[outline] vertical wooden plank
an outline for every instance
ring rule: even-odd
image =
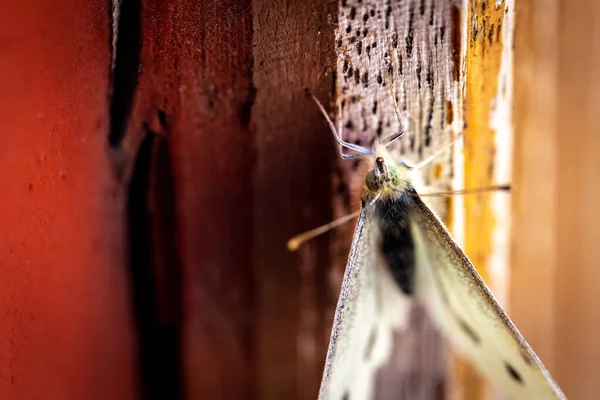
[[[0,116],[2,122],[2,145],[0,149],[0,190],[2,201],[0,219],[0,398],[5,399],[84,399],[136,399],[135,352],[127,289],[121,202],[107,150],[110,55],[110,9],[107,1],[35,1],[27,3],[13,2],[3,3],[0,18]]]
[[[175,24],[177,35],[173,51],[179,58],[172,66],[175,76],[173,89],[173,154],[176,186],[180,189],[177,207],[180,219],[179,234],[183,267],[183,341],[185,380],[189,398],[240,398],[254,392],[255,383],[252,332],[252,321],[255,316],[252,270],[252,199],[251,169],[254,157],[252,138],[249,131],[250,109],[253,99],[251,76],[252,55],[251,46],[252,18],[250,1],[227,2],[217,1],[177,3]]]
[[[336,31],[338,100],[342,107],[342,122],[345,140],[368,146],[377,138],[398,132],[400,128],[393,105],[390,87],[395,91],[407,133],[391,149],[397,157],[413,163],[420,161],[449,143],[454,135],[463,129],[463,100],[459,88],[464,84],[460,61],[461,47],[461,11],[454,3],[441,1],[373,2],[347,0],[339,3],[339,23]],[[398,334],[395,338],[394,351],[388,364],[382,369],[377,382],[377,398],[431,399],[441,396],[445,389],[446,350],[439,336],[421,308],[417,307],[411,315],[411,331]],[[356,210],[359,205],[358,197],[366,175],[366,165],[341,159],[335,179],[336,187],[345,188],[334,194],[334,211],[337,218]],[[454,173],[451,152],[446,152],[422,171],[423,184],[428,185],[430,190],[447,190],[451,187]],[[338,231],[332,250],[334,256],[332,270],[331,291],[338,293],[353,227],[349,224]],[[447,198],[429,200],[431,205],[442,218],[449,217]]]
[[[256,140],[257,162],[254,177],[254,194],[255,278],[258,286],[257,305],[257,334],[255,344],[258,358],[257,397],[263,399],[279,399],[284,398],[315,399],[319,387],[330,330],[323,320],[327,304],[335,304],[337,293],[333,296],[325,291],[324,276],[328,263],[327,235],[307,243],[296,253],[288,253],[285,242],[293,235],[331,221],[331,170],[333,153],[332,138],[327,125],[314,103],[305,94],[305,88],[310,88],[326,105],[334,92],[333,27],[336,17],[332,1],[297,1],[253,0],[254,28],[254,82],[257,92],[256,101],[252,110],[253,132]]]
[[[558,254],[556,334],[556,365],[558,378],[569,398],[578,399],[595,399],[600,389],[597,364],[600,357],[600,312],[595,299],[600,290],[600,271],[598,267],[600,258],[599,233],[600,215],[597,208],[600,203],[600,187],[597,182],[600,169],[600,125],[598,117],[600,106],[600,40],[600,2],[582,1],[559,1],[557,30],[558,46],[557,110],[559,115],[557,127],[558,164],[557,203],[557,226],[556,247]]]
[[[559,48],[555,45],[547,45],[558,41],[557,21],[558,3],[551,1],[518,1],[515,6],[516,27],[515,32],[514,130],[515,144],[512,200],[513,214],[510,291],[511,317],[549,370],[560,384],[555,356],[556,334],[558,253],[557,249],[558,229],[557,220],[559,211],[557,202],[559,161],[558,157],[559,149],[557,124],[559,118],[557,98],[558,70],[557,59]]]
[[[464,188],[480,188],[509,182],[512,145],[512,129],[510,125],[512,82],[512,63],[513,1],[506,0],[502,2],[492,1],[467,1],[466,15],[464,60],[465,64],[465,98],[464,165]],[[508,259],[509,199],[504,194],[483,193],[464,197],[465,223],[465,239],[464,250],[501,303],[507,308],[506,293]],[[485,383],[472,367],[463,363],[456,363],[460,389],[454,394],[456,398],[473,399],[485,397]]]
[[[591,301],[599,290],[597,233],[598,215],[596,210],[600,194],[595,176],[600,169],[599,158],[598,124],[595,112],[600,105],[597,71],[600,66],[598,42],[589,38],[598,37],[598,3],[593,1],[525,3],[516,8],[519,21],[516,45],[517,93],[515,101],[519,157],[515,159],[515,175],[520,188],[520,201],[515,208],[518,223],[514,241],[515,255],[518,255],[512,292],[524,334],[531,333],[533,345],[539,344],[539,353],[569,398],[593,399],[599,389],[595,366],[600,353],[597,339],[600,328],[600,315]]]
[[[154,2],[141,0],[141,48],[132,43],[132,51],[140,51],[141,68],[134,99],[135,103],[125,136],[120,146],[126,165],[137,163],[146,142],[152,142],[153,150],[148,153],[148,179],[151,187],[145,200],[149,211],[146,216],[151,238],[147,267],[159,276],[153,280],[156,304],[149,317],[155,337],[147,337],[148,343],[157,343],[145,349],[154,367],[146,376],[146,387],[153,396],[234,399],[255,397],[255,360],[253,352],[255,310],[252,253],[252,168],[254,164],[253,138],[250,127],[254,90],[252,83],[252,11],[250,2],[215,1]],[[153,376],[162,381],[159,386],[150,381]]]

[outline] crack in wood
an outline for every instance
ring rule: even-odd
[[[140,62],[141,46],[141,0],[123,0],[120,5],[118,16],[113,22],[113,39],[112,82],[110,102],[110,128],[108,136],[108,142],[111,148],[118,148],[125,136],[127,125],[132,108],[137,87],[137,81]]]

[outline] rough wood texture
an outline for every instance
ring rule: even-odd
[[[356,210],[366,170],[360,162],[337,160],[329,128],[303,89],[310,88],[335,113],[341,103],[345,139],[362,144],[399,130],[389,89],[396,91],[407,132],[393,151],[415,162],[436,151],[464,129],[465,141],[424,170],[424,183],[437,188],[466,188],[506,182],[510,155],[512,19],[517,18],[514,119],[515,127],[513,266],[507,276],[504,251],[509,218],[505,195],[482,195],[431,203],[452,225],[455,236],[505,304],[505,281],[511,280],[509,313],[571,398],[593,399],[600,389],[596,371],[600,315],[592,303],[599,289],[596,207],[600,202],[596,173],[600,168],[598,125],[600,52],[597,41],[600,10],[594,0],[519,1],[513,18],[513,1],[380,0],[296,1],[113,1],[115,22],[111,40],[109,2],[62,2],[13,5],[0,15],[1,88],[0,107],[5,135],[0,170],[0,193],[4,194],[0,218],[5,227],[0,242],[0,324],[0,398],[136,398],[140,392],[164,398],[314,398],[320,381],[332,317],[350,242],[352,223],[306,244],[295,255],[284,248],[288,237]],[[399,337],[393,360],[378,377],[379,398],[429,399],[450,391],[450,398],[484,398],[483,384],[460,362],[449,391],[446,387],[446,350],[419,309],[414,312],[415,329]]]
[[[338,100],[342,106],[342,118],[345,139],[367,145],[375,138],[392,134],[401,130],[395,113],[389,86],[393,85],[405,128],[405,136],[396,142],[394,150],[407,160],[413,162],[421,160],[449,142],[453,133],[462,130],[460,95],[459,78],[460,30],[459,9],[448,2],[424,1],[365,3],[358,1],[341,1],[339,12],[339,24],[336,33],[336,44],[338,56],[337,75]],[[440,157],[434,165],[424,171],[424,184],[448,186],[452,171],[449,153]],[[347,175],[351,175],[353,190],[364,185],[362,174],[356,173],[357,163],[341,162],[340,166]]]
[[[2,145],[0,149],[0,362],[0,399],[136,399],[135,341],[132,329],[124,247],[123,204],[107,152],[110,57],[110,10],[106,1],[4,2],[0,16],[0,110]]]
[[[463,158],[464,166],[464,188],[484,187],[511,182],[512,132],[511,120],[512,82],[512,41],[514,26],[513,19],[514,11],[513,0],[500,1],[488,0],[484,1],[467,1],[465,34],[463,42],[465,73],[463,80],[465,87],[465,122]],[[508,276],[508,242],[510,223],[510,199],[506,194],[483,193],[464,197],[464,249],[501,304],[510,312],[505,294]],[[455,377],[459,382],[453,389],[452,398],[474,399],[485,397],[485,384],[471,366],[460,361],[455,364]]]
[[[510,127],[511,61],[512,24],[506,15],[512,16],[512,2],[475,1],[451,2],[423,1],[366,3],[348,0],[340,3],[340,22],[335,36],[338,53],[338,93],[342,108],[342,122],[345,138],[356,143],[369,144],[375,136],[393,133],[400,129],[393,110],[388,85],[393,82],[407,130],[406,136],[398,141],[397,152],[410,161],[418,161],[448,143],[452,136],[464,130],[465,140],[464,147],[458,142],[453,156],[449,151],[424,171],[424,183],[434,187],[477,188],[510,181],[510,159],[512,131]],[[465,249],[505,305],[504,293],[507,276],[508,198],[484,194],[455,200],[452,208],[447,210],[445,200],[431,203],[437,213],[451,221],[457,241],[465,240]],[[408,398],[432,398],[432,392],[438,391],[443,373],[443,355],[431,326],[425,323],[399,340],[397,349],[404,348],[403,342],[412,342],[422,349],[414,352],[412,359],[423,357],[422,350],[430,350],[429,361],[407,363],[404,357],[395,357],[397,363],[382,373],[381,398],[393,386],[393,376],[429,376],[417,384],[401,384]],[[348,213],[364,177],[359,164],[341,160],[339,175],[334,178],[338,187],[350,186],[350,194],[341,192],[334,200],[336,217]],[[450,393],[453,398],[479,398],[482,394],[482,384],[476,374],[463,363],[454,364],[459,371],[452,383]],[[345,239],[351,233],[347,227],[331,248],[339,269],[347,251]]]
[[[325,104],[332,95],[335,4],[318,0],[282,2],[269,0],[255,0],[253,4],[254,24],[254,84],[257,90],[256,101],[252,110],[253,130],[256,142],[257,162],[254,177],[254,197],[255,277],[258,287],[255,344],[258,358],[257,397],[264,399],[279,399],[283,398],[314,399],[319,387],[330,330],[324,320],[332,317],[324,311],[334,306],[338,295],[326,291],[324,274],[329,264],[328,237],[324,236],[305,244],[296,254],[286,250],[286,241],[293,235],[331,221],[330,195],[331,189],[331,169],[334,158],[331,134],[327,125],[314,103],[305,94],[305,88],[311,89]]]
[[[418,162],[449,143],[454,135],[463,129],[462,112],[460,46],[461,19],[459,7],[450,2],[434,1],[382,2],[367,2],[348,0],[339,3],[339,24],[336,33],[336,47],[338,55],[337,76],[337,92],[342,111],[341,117],[345,140],[369,146],[375,137],[382,137],[398,132],[400,128],[394,109],[390,89],[390,84],[398,100],[406,133],[391,149],[399,156],[410,162]],[[410,331],[397,337],[394,353],[389,365],[383,369],[377,385],[378,398],[415,398],[429,399],[441,396],[444,391],[446,352],[430,322],[419,308],[414,310],[414,323]],[[358,204],[357,197],[367,171],[357,162],[341,160],[333,183],[338,189],[333,200],[336,218],[354,211]],[[452,153],[449,151],[423,170],[423,183],[434,189],[449,189],[453,176]],[[333,292],[338,290],[347,256],[352,227],[347,226],[339,230],[338,236],[332,247],[334,275],[331,284]],[[432,199],[431,204],[442,217],[448,216],[446,198]]]
[[[144,302],[136,312],[149,314],[145,320],[137,323],[146,346],[141,348],[148,358],[142,365],[143,384],[148,392],[171,398],[184,395],[188,398],[239,398],[254,393],[253,321],[255,314],[252,262],[252,167],[254,163],[253,139],[249,128],[251,107],[254,93],[251,80],[252,11],[250,1],[229,3],[220,1],[152,2],[141,1],[140,27],[141,49],[132,42],[130,51],[140,51],[141,68],[132,113],[125,136],[116,151],[124,152],[125,164],[139,162],[145,141],[153,141],[147,173],[151,188],[138,207],[151,207],[147,217],[151,258],[145,268],[159,276],[146,290],[155,289],[156,308]],[[170,293],[171,303],[164,304],[165,293]],[[142,235],[137,224],[133,234]],[[127,27],[136,22],[124,20]],[[129,180],[135,180],[135,168]],[[117,56],[116,69],[122,61]],[[164,226],[172,218],[172,226]],[[171,191],[171,198],[163,197]]]
[[[519,212],[519,226],[513,242],[516,258],[515,278],[511,290],[513,304],[519,302],[516,318],[523,332],[529,334],[551,361],[549,366],[567,396],[574,399],[595,399],[600,388],[597,376],[597,361],[600,357],[600,313],[595,301],[600,288],[598,235],[600,192],[597,176],[600,169],[600,141],[597,111],[600,107],[598,71],[600,67],[599,26],[600,5],[597,1],[579,1],[525,2],[517,6],[518,23],[516,37],[515,71],[519,72],[515,87],[523,89],[515,96],[515,121],[525,121],[517,126],[516,137],[522,139],[514,144],[519,155],[515,160],[515,170],[523,172],[515,177],[521,190],[514,209]]]

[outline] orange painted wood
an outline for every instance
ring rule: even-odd
[[[559,150],[557,126],[560,114],[557,99],[558,70],[557,61],[558,48],[555,44],[559,34],[555,26],[557,15],[556,2],[525,1],[516,3],[515,8],[516,23],[515,28],[514,79],[514,145],[512,193],[512,231],[510,281],[510,309],[511,317],[558,383],[562,384],[561,376],[557,372],[556,354],[558,267],[557,253],[558,218],[560,211],[557,207],[558,179],[558,158]]]
[[[107,151],[109,70],[110,66],[110,14],[108,1],[41,1],[4,3],[0,15],[0,138],[0,293],[0,399],[136,399],[134,343],[126,281],[122,221],[122,204]]]
[[[504,139],[497,136],[507,133],[496,131],[491,122],[493,110],[497,102],[503,101],[498,95],[501,83],[501,66],[504,48],[509,44],[503,43],[502,36],[503,29],[512,29],[505,21],[506,4],[497,7],[493,0],[484,1],[468,1],[462,12],[467,13],[465,46],[465,82],[466,86],[464,104],[465,121],[464,142],[464,188],[485,187],[500,183],[493,180],[496,168],[505,168],[504,164],[497,167],[497,141]],[[494,291],[501,288],[495,286],[488,269],[491,265],[494,248],[494,237],[498,229],[497,216],[493,206],[494,194],[485,193],[464,197],[465,225],[465,240],[464,249],[482,277]],[[490,387],[470,363],[458,360],[455,364],[455,376],[460,380],[461,388],[452,397],[467,399],[486,399],[485,387]],[[501,305],[505,303],[501,298]]]
[[[600,389],[600,381],[598,377],[598,361],[600,357],[600,310],[597,306],[597,297],[600,292],[600,214],[598,210],[600,203],[600,121],[598,113],[600,109],[600,41],[600,3],[591,0],[572,2],[561,0],[558,4],[558,45],[559,51],[558,72],[558,104],[559,118],[556,130],[558,148],[557,217],[557,258],[558,262],[556,312],[556,361],[558,378],[564,388],[566,395],[573,399],[595,399]]]
[[[515,102],[516,140],[515,179],[518,191],[515,204],[516,226],[513,244],[515,263],[511,293],[517,322],[525,335],[529,335],[532,345],[540,347],[539,353],[568,397],[575,399],[595,399],[600,388],[597,365],[600,354],[600,315],[596,299],[600,286],[598,233],[600,194],[598,175],[600,168],[600,126],[597,115],[600,105],[598,72],[600,65],[598,33],[600,7],[597,1],[564,1],[540,2],[532,0],[522,3],[518,2],[515,50],[516,91]]]

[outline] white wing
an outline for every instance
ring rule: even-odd
[[[373,218],[369,218],[369,212],[363,209],[358,220],[335,314],[328,352],[318,399],[327,400],[365,400],[373,397],[375,375],[377,370],[387,359],[391,353],[392,341],[392,330],[402,329],[406,326],[411,305],[411,300],[399,291],[385,264],[381,262],[377,244],[378,231]]]
[[[497,388],[512,399],[567,399],[544,366],[496,300],[468,258],[453,240],[443,225],[421,199],[417,198],[410,215],[412,236],[415,244],[416,274],[416,290],[419,300],[424,303],[434,321],[453,345],[471,361],[480,372],[485,377]]]

